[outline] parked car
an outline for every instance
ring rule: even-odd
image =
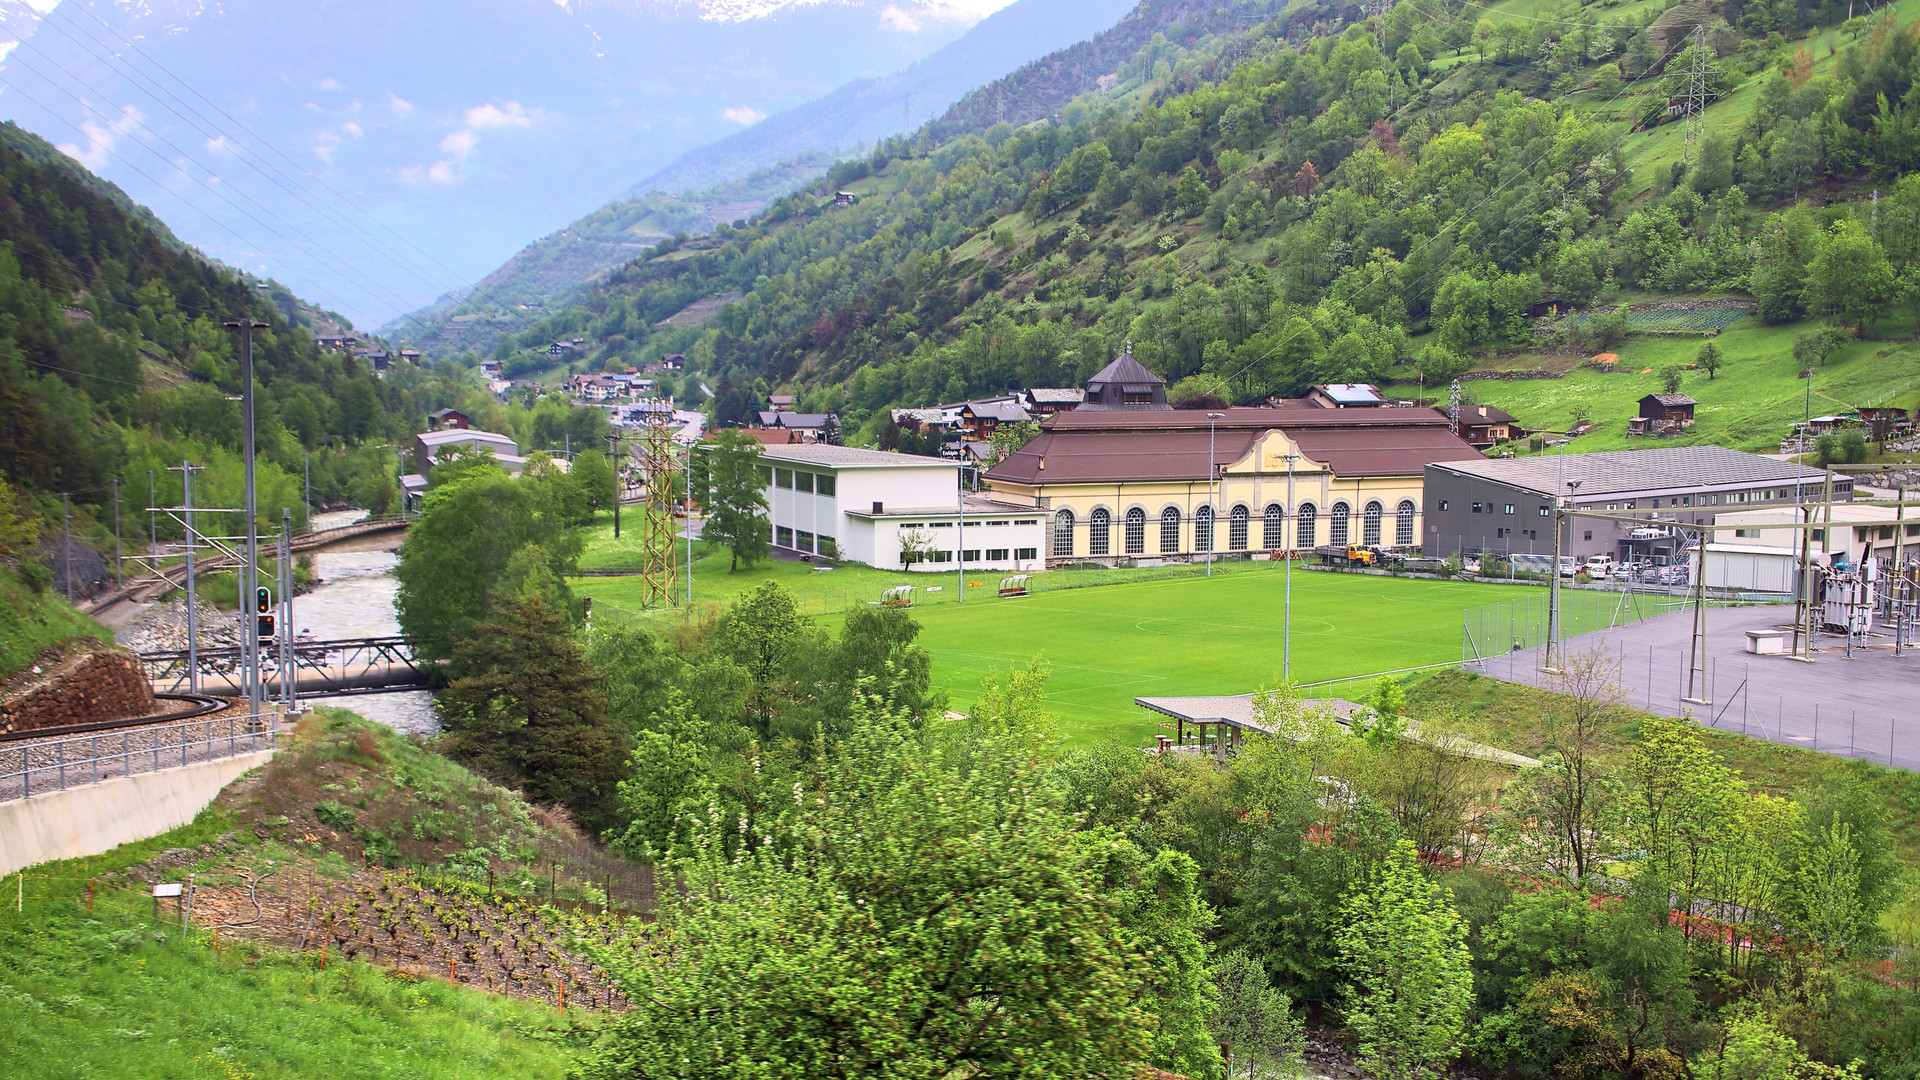
[[[1621,562],[1613,566],[1611,576],[1615,581],[1624,582],[1631,582],[1635,580],[1638,572],[1638,564],[1630,562]]]
[[[1588,556],[1584,566],[1591,577],[1597,578],[1609,576],[1614,566],[1615,561],[1612,556],[1603,554]]]

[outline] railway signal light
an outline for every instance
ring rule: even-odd
[[[275,617],[272,612],[273,606],[271,590],[263,586],[256,589],[256,617],[257,637],[262,640],[271,640],[275,635]]]

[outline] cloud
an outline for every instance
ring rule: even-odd
[[[394,94],[389,93],[388,109],[397,118],[404,118],[412,112],[415,106]]]
[[[204,146],[209,151],[222,154],[229,154],[235,151],[227,136],[223,135],[205,141]]]
[[[721,115],[726,119],[745,126],[749,126],[765,118],[766,114],[762,111],[745,105],[724,109]]]
[[[504,109],[490,103],[465,110],[465,126],[477,130],[531,126],[533,116],[517,102],[509,101]]]
[[[340,131],[354,138],[359,138],[364,136],[364,129],[356,122],[349,121],[341,125]]]
[[[122,137],[131,134],[139,128],[144,116],[134,107],[126,105],[118,119],[100,123],[91,118],[80,123],[81,131],[87,137],[88,145],[84,150],[75,143],[64,143],[57,146],[61,151],[92,170],[99,170],[106,164],[111,147]]]
[[[326,77],[317,84],[318,88],[325,90],[338,90],[343,89],[342,84],[331,77]]]
[[[501,105],[488,103],[465,110],[463,114],[463,126],[444,136],[438,145],[442,157],[427,166],[406,166],[399,171],[400,180],[410,183],[425,181],[436,183],[451,183],[461,178],[464,166],[480,144],[482,131],[531,127],[537,116],[537,111],[531,111],[512,100]]]
[[[976,22],[1008,5],[1012,0],[921,0],[917,3],[889,4],[880,12],[880,23],[883,28],[908,33],[917,33],[935,22]]]

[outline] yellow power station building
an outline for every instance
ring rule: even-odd
[[[1048,512],[1048,563],[1189,561],[1210,552],[1227,557],[1257,557],[1324,544],[1362,543],[1401,549],[1417,548],[1422,534],[1422,488],[1426,464],[1482,458],[1476,449],[1454,433],[1447,417],[1433,408],[1389,405],[1367,386],[1317,386],[1311,396],[1259,407],[1176,409],[1166,403],[1164,383],[1131,357],[1129,349],[1089,381],[1083,405],[1043,422],[1042,434],[989,470],[984,478],[996,499]]]

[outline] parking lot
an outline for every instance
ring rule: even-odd
[[[1665,716],[1690,716],[1717,728],[1908,769],[1920,769],[1920,713],[1912,707],[1920,682],[1920,651],[1910,646],[1896,654],[1889,635],[1872,636],[1849,657],[1844,636],[1819,634],[1812,662],[1746,652],[1747,631],[1790,627],[1795,617],[1792,604],[1706,609],[1706,668],[1696,690],[1705,704],[1685,701],[1693,615],[1690,607],[1618,628],[1566,638],[1566,653],[1597,652],[1615,658],[1623,697],[1628,705]],[[1552,688],[1552,677],[1539,671],[1541,650],[1535,647],[1489,657],[1477,669],[1494,678]]]

